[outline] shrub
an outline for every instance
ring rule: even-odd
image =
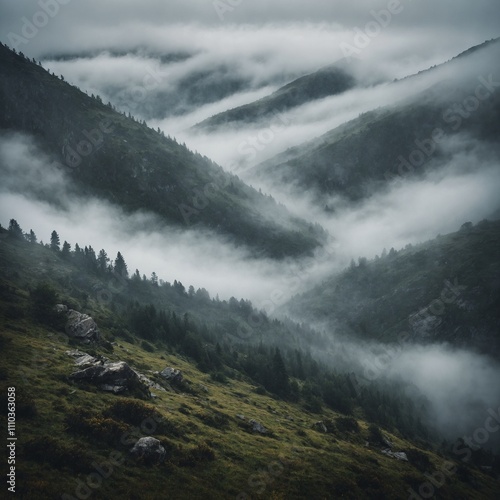
[[[46,463],[57,469],[68,468],[77,473],[84,472],[90,472],[92,469],[92,459],[86,452],[82,451],[82,447],[77,444],[69,444],[53,438],[49,436],[45,436],[42,438],[37,438],[27,442],[24,448],[25,456],[34,461],[42,463]]]
[[[335,419],[335,425],[337,429],[341,432],[359,432],[360,428],[358,422],[354,418],[350,417],[339,417]]]
[[[145,340],[142,340],[140,344],[141,348],[148,352],[155,352],[155,347],[150,343]]]

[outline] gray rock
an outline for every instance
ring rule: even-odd
[[[68,307],[65,305],[61,304],[57,304],[54,308],[56,312],[61,314],[62,313],[67,313],[68,311]]]
[[[389,449],[385,449],[381,451],[383,452],[382,453],[388,456],[396,459],[401,461],[405,461],[408,462],[408,460],[407,456],[405,452],[393,452]]]
[[[313,424],[312,427],[315,430],[323,433],[327,433],[329,431],[323,422],[324,421],[318,421]]]
[[[103,390],[118,393],[137,388],[142,392],[149,396],[149,390],[140,379],[136,372],[125,362],[111,362],[100,364],[96,364],[71,374],[70,378],[76,380],[85,380],[98,386]]]
[[[168,381],[173,382],[182,382],[183,380],[183,376],[181,371],[177,369],[171,367],[167,367],[162,371],[160,373],[161,376]]]
[[[133,456],[139,459],[142,459],[148,462],[154,462],[156,463],[161,462],[165,459],[166,451],[158,439],[151,437],[143,437],[138,440],[130,451]]]
[[[253,419],[249,421],[249,423],[252,427],[252,431],[255,432],[262,434],[267,434],[268,432],[268,430],[261,424],[255,420],[253,420]]]
[[[94,320],[89,316],[74,310],[69,310],[67,313],[67,320],[65,328],[66,334],[70,337],[85,343],[98,342],[101,338],[99,330]]]

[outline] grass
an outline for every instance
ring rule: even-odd
[[[18,418],[18,485],[20,498],[29,498],[36,491],[36,498],[59,498],[65,492],[74,496],[78,478],[85,481],[95,468],[92,464],[108,461],[112,452],[119,452],[125,461],[97,488],[92,490],[92,498],[161,498],[167,490],[170,498],[234,498],[242,492],[254,498],[330,498],[333,491],[341,498],[401,498],[412,480],[416,485],[424,481],[422,471],[410,464],[397,461],[364,444],[369,434],[368,423],[358,419],[359,430],[340,415],[327,411],[320,418],[336,422],[335,432],[324,434],[311,428],[318,416],[306,412],[298,406],[254,393],[254,385],[230,379],[227,384],[214,383],[208,375],[197,370],[190,362],[162,351],[151,353],[121,340],[110,359],[119,359],[123,347],[129,350],[135,362],[157,372],[166,366],[178,366],[192,386],[206,386],[209,390],[195,395],[178,392],[157,392],[157,398],[148,402],[108,394],[71,384],[66,378],[73,368],[71,358],[64,353],[68,346],[64,339],[27,320],[19,321],[27,333],[14,330],[2,322],[2,338],[6,349],[1,349],[1,367],[7,373],[8,385],[17,386],[18,404],[33,410]],[[149,431],[164,444],[169,459],[162,465],[144,465],[131,459],[127,452],[135,440]],[[481,492],[475,491],[455,477],[443,490],[443,498],[494,498],[495,485],[492,479],[473,470],[473,475],[482,485]],[[240,427],[237,413],[257,420],[272,432],[271,436],[254,435]],[[398,449],[415,449],[414,445],[388,434]],[[421,451],[428,457],[434,468],[439,469],[442,459],[433,453]],[[149,419],[164,421],[155,427],[143,424]],[[7,384],[5,379],[1,382],[3,395]],[[81,432],[75,432],[74,425],[79,422]],[[187,414],[181,411],[187,407],[191,409]]]

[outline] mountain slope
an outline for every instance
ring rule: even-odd
[[[460,231],[396,252],[392,248],[389,254],[368,262],[364,258],[337,276],[331,277],[309,292],[295,298],[284,308],[294,317],[327,323],[333,327],[338,334],[359,337],[369,340],[377,339],[386,342],[395,342],[403,331],[409,332],[413,341],[419,343],[446,341],[455,346],[465,346],[500,358],[500,338],[498,331],[500,324],[500,221],[484,221],[473,227],[470,223],[465,224]]]
[[[6,412],[7,387],[16,387],[16,477],[18,498],[101,498],[159,498],[167,493],[169,498],[251,498],[261,495],[271,498],[320,498],[334,495],[355,499],[385,498],[398,499],[407,496],[410,489],[417,491],[428,480],[424,473],[438,473],[453,464],[455,470],[438,492],[445,498],[495,498],[496,480],[480,469],[485,457],[478,451],[474,461],[465,464],[456,454],[444,457],[420,443],[407,439],[397,430],[391,431],[367,424],[360,407],[351,418],[330,409],[305,409],[302,403],[270,394],[236,366],[243,366],[250,353],[241,346],[222,342],[219,350],[204,336],[203,350],[222,361],[217,378],[212,376],[183,349],[179,349],[171,335],[150,342],[130,333],[127,312],[131,307],[118,300],[110,308],[86,292],[86,281],[97,281],[96,276],[79,264],[76,253],[68,258],[41,245],[29,243],[0,228],[0,394],[2,415]],[[91,382],[79,383],[68,375],[78,369],[68,352],[76,349],[108,362],[123,362],[156,382],[154,399],[127,391],[119,395],[105,392]],[[104,341],[85,346],[66,336],[58,323],[48,323],[39,317],[41,302],[35,297],[41,279],[50,285],[63,303],[95,317]],[[142,437],[158,438],[166,453],[162,463],[130,455],[131,447]],[[167,366],[182,370],[184,381],[165,383],[157,373]],[[406,453],[408,461],[399,460],[381,451],[389,445],[394,451]],[[376,402],[380,392],[371,389],[364,396]],[[387,393],[379,407],[387,409],[392,397]],[[312,379],[298,380],[305,394]],[[394,404],[403,406],[399,395]],[[196,339],[194,331],[184,335]],[[47,301],[44,313],[50,313]]]
[[[259,178],[270,180],[277,186],[285,184],[291,186],[298,191],[313,190],[323,207],[329,195],[336,194],[342,195],[351,200],[358,200],[371,195],[394,179],[403,176],[416,177],[439,164],[444,164],[450,156],[443,145],[448,139],[461,135],[466,135],[485,144],[498,157],[498,139],[500,132],[500,92],[497,73],[489,73],[500,53],[500,41],[487,43],[439,68],[434,69],[424,76],[420,75],[412,78],[429,78],[429,88],[420,94],[388,107],[366,113],[310,142],[296,146],[255,167],[254,172]],[[430,75],[439,75],[438,71],[444,71],[440,83],[434,83]],[[465,76],[459,79],[452,70],[460,65],[458,72],[463,71]],[[397,96],[399,82],[391,84]],[[479,86],[481,99],[474,97]],[[484,59],[491,61],[491,65],[485,63],[479,64]],[[472,109],[468,111],[463,106],[468,106]],[[478,74],[478,69],[486,72]]]
[[[354,87],[356,83],[355,78],[339,67],[332,65],[321,69],[316,72],[299,78],[280,88],[272,94],[257,101],[220,113],[205,120],[198,124],[194,128],[214,129],[223,126],[240,122],[256,122],[270,117],[273,113],[285,111],[301,105],[305,103],[344,92]]]
[[[311,252],[323,237],[322,232],[301,220],[291,217],[285,209],[225,172],[207,158],[193,153],[170,138],[114,111],[111,107],[101,103],[99,98],[91,98],[23,57],[15,54],[4,46],[0,46],[0,130],[23,132],[35,136],[42,147],[66,167],[81,194],[101,197],[119,205],[127,211],[148,210],[161,216],[166,222],[185,227],[203,227],[230,237],[236,242],[273,257],[296,256]]]

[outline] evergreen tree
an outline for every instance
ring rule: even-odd
[[[114,267],[115,272],[120,276],[125,278],[128,277],[128,271],[127,266],[121,253],[119,251],[115,260]]]
[[[110,261],[106,252],[104,249],[101,249],[98,255],[97,260],[97,268],[98,272],[103,274],[106,273],[106,272],[108,268],[108,264]]]
[[[19,239],[23,239],[23,232],[17,221],[15,219],[11,219],[9,223],[9,227],[8,228],[9,234],[15,238]]]
[[[37,239],[36,235],[32,229],[31,229],[29,234],[28,237],[28,241],[32,244],[36,244],[37,240]]]
[[[55,230],[51,233],[50,248],[54,251],[60,252],[60,241],[58,233]]]
[[[153,285],[154,286],[158,286],[158,277],[156,273],[154,272],[152,272],[151,277],[151,282]]]
[[[71,245],[66,241],[65,240],[62,247],[61,256],[65,259],[69,259],[71,254]]]

